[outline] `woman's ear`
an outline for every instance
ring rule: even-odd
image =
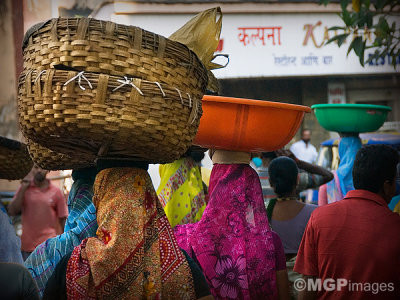
[[[214,152],[215,154],[215,149],[209,149],[208,151],[210,159],[212,159]]]
[[[384,200],[389,203],[396,193],[396,181],[395,179],[393,180],[386,180],[384,183],[383,188],[383,192]]]

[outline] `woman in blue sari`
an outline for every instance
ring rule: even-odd
[[[96,174],[96,168],[86,168],[72,171],[72,177],[74,181],[68,199],[68,206],[69,214],[65,224],[64,233],[48,240],[38,246],[25,262],[25,267],[29,270],[39,289],[40,296],[42,296],[48,280],[53,273],[57,264],[64,255],[70,252],[85,239],[89,237],[95,236],[97,228],[96,211],[92,201],[93,192],[92,188]]]
[[[362,146],[362,144],[358,134],[341,134],[342,137],[339,144],[339,153],[340,163],[338,169],[332,173],[334,173],[334,179],[326,184],[321,186],[319,190],[318,205],[321,206],[338,201],[343,199],[347,192],[354,189],[353,183],[352,172],[354,162],[356,154]]]

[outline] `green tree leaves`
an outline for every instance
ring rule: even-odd
[[[400,54],[400,29],[394,20],[388,21],[388,16],[400,16],[400,0],[377,0],[373,1],[371,6],[371,0],[340,0],[340,4],[342,12],[339,15],[345,26],[336,26],[329,28],[329,31],[335,31],[335,36],[328,40],[326,44],[336,42],[339,47],[345,42],[347,38],[352,37],[352,40],[348,49],[347,56],[352,50],[359,57],[360,63],[363,66],[371,61],[389,57],[392,64],[395,67],[399,60]],[[375,52],[365,61],[365,50],[375,48]],[[331,0],[320,0],[321,4],[327,5]]]

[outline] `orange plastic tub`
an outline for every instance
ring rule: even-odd
[[[215,96],[204,96],[202,104],[203,110],[203,114],[200,121],[199,129],[193,144],[207,148],[254,152],[265,151],[273,151],[284,147],[293,137],[296,133],[303,119],[305,113],[312,111],[309,107],[297,105],[267,101]]]

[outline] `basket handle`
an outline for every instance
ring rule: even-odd
[[[140,50],[142,45],[142,29],[138,27],[134,27],[134,41],[133,45],[134,49],[136,49]]]
[[[90,20],[87,18],[80,18],[78,22],[77,32],[76,39],[79,40],[83,40],[86,38],[87,28],[88,30]]]
[[[159,40],[158,54],[157,52],[158,59],[159,58],[163,58],[164,56],[165,51],[166,47],[166,38],[162,36],[158,36]]]
[[[71,81],[67,84],[68,85],[63,84],[66,86],[65,93],[67,95],[74,95],[75,80],[74,80],[71,79],[73,78],[76,76],[76,72],[74,71],[68,71],[67,78],[66,82]]]
[[[108,83],[109,79],[109,75],[105,74],[100,74],[99,77],[97,86],[97,90],[95,99],[95,103],[98,104],[104,104],[107,94]]]
[[[41,81],[40,77],[42,73],[40,70],[40,73],[39,71],[35,80],[34,87],[35,85],[35,89],[34,92],[35,98],[40,98],[42,96],[41,87]]]
[[[47,96],[47,97],[52,95],[53,94],[52,90],[53,82],[53,78],[56,70],[54,69],[49,69],[48,71],[47,69],[45,83],[44,87],[43,96]],[[38,81],[40,81],[39,79]]]
[[[58,42],[58,37],[57,30],[58,20],[60,19],[52,19],[51,22],[51,40],[54,42]]]
[[[140,95],[140,94],[137,90],[137,89],[141,90],[141,79],[137,78],[134,78],[132,81],[132,82],[134,85],[131,90],[130,93],[130,101],[135,102],[137,102]],[[136,90],[134,87],[135,85],[137,88]]]
[[[229,56],[228,54],[217,54],[215,55],[214,55],[212,60],[213,60],[218,57],[225,57],[227,60],[225,64],[226,65],[221,65],[217,63],[215,63],[211,61],[210,64],[210,69],[217,69],[224,68],[228,65],[230,61]]]
[[[26,74],[25,81],[25,87],[27,95],[27,97],[33,97],[32,88],[32,70],[30,71]]]
[[[195,121],[197,118],[198,109],[198,105],[199,99],[196,97],[194,97],[193,100],[193,104],[192,108],[188,121],[187,125],[192,125]]]
[[[114,35],[115,27],[116,24],[113,22],[108,21],[106,22],[105,33],[107,35],[112,36]]]

